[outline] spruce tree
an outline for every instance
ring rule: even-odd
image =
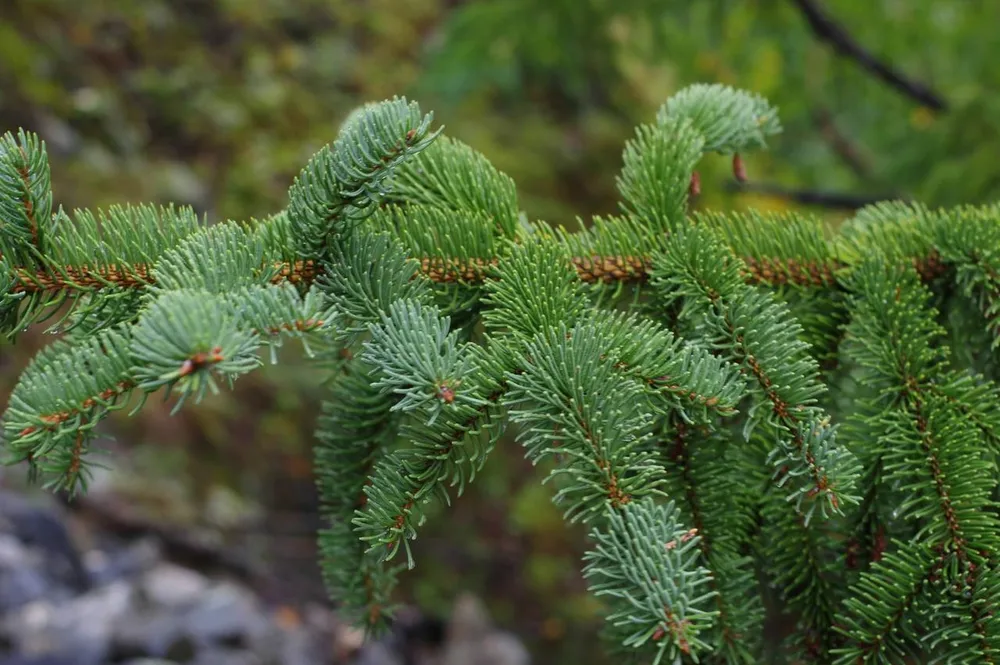
[[[933,210],[915,203],[891,202],[866,207],[835,231],[806,213],[692,212],[699,162],[707,152],[731,156],[738,176],[743,156],[781,132],[777,111],[759,96],[718,85],[695,85],[675,93],[624,147],[620,214],[597,218],[578,233],[525,218],[513,182],[472,148],[441,133],[413,101],[394,99],[359,109],[293,180],[286,209],[263,219],[208,224],[187,207],[136,205],[68,212],[54,205],[44,144],[31,132],[7,133],[0,143],[0,326],[9,337],[47,318],[60,337],[32,359],[12,394],[2,423],[6,456],[53,490],[85,491],[97,428],[107,415],[165,391],[179,408],[255,369],[290,337],[328,371],[329,391],[316,432],[315,470],[328,526],[319,534],[328,593],[343,609],[374,633],[391,621],[396,576],[415,564],[411,549],[430,502],[449,503],[474,479],[495,446],[520,444],[532,463],[543,463],[566,521],[587,524],[591,541],[581,566],[591,591],[605,603],[608,646],[626,662],[987,663],[1000,661],[1000,525],[997,503],[1000,422],[996,354],[1000,341],[1000,205]],[[774,613],[794,618],[795,630],[781,645],[770,644],[763,624]]]

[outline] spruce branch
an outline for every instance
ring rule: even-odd
[[[574,279],[573,266],[561,247],[552,241],[541,240],[528,244],[514,246],[507,260],[498,266],[493,273],[496,278],[487,284],[484,304],[488,307],[482,316],[487,329],[504,332],[528,340],[538,333],[564,325],[571,325],[582,316],[587,306],[586,296],[580,282]]]
[[[417,204],[422,207],[437,208],[454,213],[480,215],[488,220],[490,237],[513,239],[519,236],[519,208],[516,186],[510,177],[496,169],[482,154],[456,139],[443,136],[414,158],[401,165],[396,171],[390,200]],[[471,228],[479,226],[476,222]]]
[[[702,138],[703,150],[725,154],[737,153],[765,147],[767,137],[780,133],[782,128],[776,111],[764,97],[719,84],[692,84],[672,95],[657,112],[657,123],[667,125],[673,120],[686,119]]]
[[[318,534],[324,580],[332,597],[336,598],[349,616],[361,622],[369,633],[383,632],[393,611],[390,595],[395,583],[396,570],[379,561],[377,554],[369,553],[351,524],[355,511],[365,506],[367,499],[364,490],[373,468],[393,434],[391,398],[372,386],[372,368],[355,358],[343,366],[317,425],[316,474],[322,510],[328,525]]]
[[[829,286],[836,273],[847,266],[836,260],[821,264],[793,258],[781,259],[747,256],[744,277],[747,283],[779,286],[785,284],[816,288]],[[583,253],[570,255],[568,259],[579,281],[590,284],[600,283],[611,284],[634,282],[645,282],[649,279],[653,260],[651,255]],[[493,257],[427,257],[416,257],[421,274],[436,283],[465,282],[475,284],[489,281],[496,267],[507,258]],[[322,273],[322,269],[310,261],[302,261],[292,264],[279,264],[279,278],[286,278],[294,282],[310,282]],[[940,270],[933,266],[928,269],[928,278],[938,275]]]
[[[208,390],[218,392],[215,375],[231,382],[236,376],[249,372],[260,364],[256,354],[258,342],[253,331],[239,328],[237,319],[225,304],[224,298],[204,291],[177,290],[168,292],[159,297],[140,319],[133,335],[130,351],[136,364],[134,374],[138,387],[149,392],[165,387],[178,393],[181,397],[176,408],[180,408],[188,396],[194,395],[199,401]]]
[[[190,207],[127,205],[97,211],[75,210],[72,217],[61,209],[56,213],[44,260],[37,270],[22,268],[16,272],[20,283],[14,290],[26,292],[60,290],[86,291],[112,287],[127,288],[145,287],[152,283],[151,266],[164,253],[201,228],[201,222]]]
[[[400,99],[360,108],[294,180],[286,209],[259,221],[204,225],[190,210],[141,206],[53,213],[44,145],[26,132],[0,140],[0,324],[7,335],[49,317],[63,337],[36,358],[15,388],[3,425],[8,452],[56,488],[84,489],[98,429],[105,416],[157,390],[195,398],[262,365],[260,353],[294,337],[331,375],[332,392],[317,428],[316,470],[326,524],[320,537],[325,581],[332,595],[370,632],[391,621],[396,554],[410,551],[431,501],[449,503],[478,473],[510,420],[531,462],[551,462],[554,499],[569,521],[586,521],[593,530],[585,571],[592,591],[609,601],[608,633],[628,655],[651,660],[751,663],[761,658],[765,599],[776,595],[797,626],[784,651],[799,662],[895,662],[902,654],[958,662],[996,661],[998,616],[1000,388],[981,374],[983,349],[1000,338],[1000,206],[937,210],[895,200],[864,207],[835,234],[818,220],[798,213],[688,214],[697,163],[707,150],[733,155],[734,176],[746,178],[741,155],[780,131],[775,110],[759,97],[722,86],[692,86],[672,97],[626,146],[619,182],[623,211],[575,233],[530,222],[519,211],[514,183],[471,147],[438,135],[416,105]],[[975,348],[953,355],[953,339]]]
[[[929,385],[928,389],[933,396],[945,400],[950,408],[954,409],[965,419],[976,427],[995,458],[1000,455],[1000,415],[991,406],[1000,402],[1000,388],[994,382],[985,380],[983,377],[965,372],[942,373],[941,381]]]
[[[393,411],[420,411],[427,414],[427,424],[431,425],[445,409],[465,406],[474,408],[482,405],[484,401],[474,393],[468,395],[462,388],[463,380],[470,373],[472,357],[461,353],[456,332],[449,332],[449,319],[440,316],[435,307],[423,307],[418,301],[400,300],[393,303],[381,323],[371,328],[371,341],[365,343],[365,358],[379,370],[379,376],[374,385],[395,396]]]
[[[652,426],[652,406],[643,397],[642,384],[620,374],[606,356],[608,348],[594,326],[577,326],[571,329],[563,326],[547,329],[525,345],[523,370],[508,377],[510,388],[505,400],[512,421],[522,426],[518,436],[533,464],[556,455],[564,460],[549,476],[561,482],[553,501],[564,506],[567,521],[590,521],[604,514],[605,506],[620,508],[645,495],[657,492],[662,482],[662,469],[643,445]]]
[[[385,205],[371,217],[366,227],[389,234],[396,244],[404,248],[411,257],[419,257],[420,262],[471,262],[484,263],[499,258],[502,248],[501,239],[491,218],[480,211],[451,210],[447,208],[410,203],[401,205]],[[438,282],[447,281],[448,277],[442,274],[430,276],[432,280]]]
[[[853,627],[849,654],[866,653],[878,658],[882,644],[892,644],[897,651],[917,648],[910,626],[921,614],[928,629],[944,630],[943,639],[953,640],[955,623],[940,621],[947,613],[933,614],[934,599],[918,603],[916,595],[904,606],[877,594],[899,577],[892,566],[908,564],[913,584],[924,584],[931,577],[946,584],[963,584],[964,576],[987,563],[986,559],[997,546],[998,521],[991,495],[996,486],[995,463],[987,463],[989,429],[975,422],[957,395],[970,384],[948,368],[949,350],[938,342],[945,334],[929,304],[931,295],[914,271],[894,268],[874,259],[862,265],[851,277],[852,318],[847,350],[865,370],[865,379],[873,395],[864,402],[867,426],[876,436],[877,453],[884,462],[886,486],[905,497],[894,509],[895,516],[918,526],[911,542],[899,542],[887,565],[877,565],[858,583],[883,606],[896,609],[872,615],[878,620],[865,625],[859,615],[869,615],[872,609],[849,602],[844,624]],[[923,577],[911,558],[930,547],[935,554],[923,562]],[[966,616],[974,610],[966,605]]]
[[[24,307],[25,297],[16,294],[48,292],[44,301],[54,306],[62,302],[60,291],[144,288],[156,283],[151,265],[198,228],[198,221],[188,209],[112,208],[108,214],[78,211],[76,221],[61,212],[55,217],[52,253],[41,271],[15,265],[15,281],[5,289],[6,312],[22,324],[28,321],[26,312],[40,307]],[[383,225],[410,246],[423,274],[436,282],[482,282],[504,256],[497,243],[496,229],[483,223],[460,226],[459,204],[451,208],[437,203],[394,209],[389,215],[379,215]],[[651,267],[651,254],[663,246],[664,236],[632,216],[597,222],[592,230],[573,238],[562,232],[561,238],[570,249],[570,259],[580,280],[588,282],[646,281]],[[808,237],[810,223],[800,222],[776,236],[790,241],[777,255],[772,247],[744,253],[748,282],[779,285],[786,283],[828,288],[845,264],[830,252],[819,254],[807,243],[801,256],[790,250]],[[253,228],[254,244],[262,244],[263,254],[276,259],[273,265],[258,266],[259,270],[272,273],[272,281],[312,282],[324,267],[311,259],[291,258],[286,249],[295,237],[290,209]],[[921,247],[893,254],[918,263],[928,279],[940,274],[941,259],[926,242]],[[733,228],[762,226],[779,231],[787,219],[781,216],[757,217]],[[847,242],[855,256],[861,256],[871,242],[858,243],[856,236]],[[855,222],[856,227],[871,212],[865,210]],[[649,135],[667,136],[662,127]],[[640,247],[651,253],[629,253]],[[923,237],[918,233],[908,233],[904,237]],[[417,223],[428,214],[427,224]],[[757,237],[770,237],[762,231]]]
[[[973,639],[979,653],[986,663],[995,664],[1000,662],[1000,566],[994,561],[990,565],[976,568],[972,577],[972,596],[970,601]]]
[[[975,463],[980,454],[962,454],[976,447],[979,437],[975,430],[936,400],[925,402],[916,396],[906,410],[891,410],[882,416],[885,430],[883,446],[892,452],[885,454],[886,480],[911,495],[898,509],[899,517],[922,525],[916,536],[920,541],[947,544],[961,562],[978,557],[977,551],[988,551],[995,541],[996,517],[985,510],[990,505],[989,496],[993,483],[988,470]]]
[[[565,246],[580,279],[585,282],[645,281],[651,266],[649,256],[656,249],[660,249],[667,236],[651,225],[635,216],[624,215],[605,217],[595,216],[589,226],[578,220],[579,231],[571,232],[561,226],[554,229],[554,234],[559,243]]]
[[[942,260],[956,268],[956,283],[963,294],[973,302],[982,313],[993,340],[992,349],[1000,348],[1000,252],[1000,226],[995,222],[1000,214],[1000,204],[979,207],[965,206],[946,212],[942,211],[937,214],[940,220],[936,227],[936,243],[940,249]]]
[[[449,321],[434,308],[411,300],[393,302],[380,324],[371,327],[371,341],[365,343],[363,358],[375,368],[373,386],[394,398],[390,410],[405,415],[398,434],[410,445],[390,453],[375,467],[371,484],[364,488],[368,500],[353,522],[372,552],[381,546],[384,560],[393,558],[402,545],[410,567],[414,566],[409,542],[416,537],[416,526],[421,522],[420,505],[434,497],[449,501],[446,484],[459,486],[459,494],[482,464],[502,431],[502,419],[495,407],[502,388],[488,365],[488,358],[473,345],[459,345],[456,331],[449,332]]]
[[[949,266],[943,261],[937,241],[942,231],[943,218],[922,204],[900,201],[885,201],[863,208],[843,226],[839,237],[838,252],[842,259],[851,266],[857,266],[877,255],[887,264],[913,267],[925,282],[931,282],[944,274]]]
[[[741,268],[747,281],[777,286],[783,285],[823,287],[827,289],[837,288],[838,274],[845,266],[838,258],[836,249],[828,236],[829,230],[819,218],[795,213],[775,213],[765,214],[755,211],[728,214],[708,212],[693,214],[693,223],[710,228],[719,233],[734,254],[742,258],[744,264]]]
[[[99,422],[111,412],[123,408],[136,384],[132,374],[130,330],[120,327],[108,330],[88,338],[77,346],[58,340],[38,354],[25,370],[11,395],[3,422],[5,443],[13,462],[28,460],[34,468],[44,475],[49,486],[76,492],[86,480],[83,456]]]
[[[945,544],[962,560],[978,558],[976,552],[990,550],[996,542],[997,517],[985,509],[993,503],[988,499],[996,480],[980,460],[984,457],[983,432],[947,394],[954,390],[955,380],[940,387],[940,378],[950,378],[947,349],[936,342],[945,335],[928,303],[930,295],[913,271],[894,270],[873,260],[853,274],[852,321],[849,331],[848,351],[866,371],[866,378],[876,396],[867,407],[874,416],[887,474],[912,492],[897,511],[923,524],[924,541]]]
[[[362,540],[369,543],[366,552],[373,553],[382,561],[390,561],[401,548],[405,550],[408,568],[415,566],[409,542],[417,537],[416,528],[423,522],[422,505],[433,499],[449,503],[448,486],[458,485],[460,494],[466,484],[472,480],[503,431],[502,415],[495,406],[499,393],[488,395],[485,405],[450,415],[433,429],[411,415],[400,426],[399,437],[410,443],[410,447],[389,452],[372,468],[371,481],[364,489],[366,500],[362,509],[356,511],[353,523]]]
[[[51,278],[42,273],[28,272],[21,268],[9,269],[8,274],[13,281],[5,292],[9,294],[28,294],[74,290],[97,290],[107,288],[141,288],[155,283],[146,264],[133,264],[125,276],[112,267],[98,266],[92,269],[66,268],[58,278]],[[775,285],[792,284],[805,287],[822,288],[829,285],[831,276],[848,265],[838,261],[817,264],[795,258],[777,260],[769,257],[746,256],[744,260],[746,264],[745,279],[750,284]],[[652,267],[652,256],[641,254],[605,254],[591,253],[567,257],[581,282],[611,284],[648,281]],[[428,257],[415,257],[421,274],[436,283],[466,282],[475,284],[487,281],[493,270],[504,259],[497,257]],[[323,272],[323,266],[311,260],[275,262],[273,281],[289,281],[296,284],[314,282]],[[914,264],[927,267],[920,272],[929,280],[940,275],[942,266],[939,257],[931,256]]]
[[[397,299],[431,304],[431,294],[426,280],[418,274],[418,266],[408,258],[404,250],[385,233],[357,233],[338,240],[332,248],[330,259],[317,279],[316,285],[343,315],[347,332],[356,334],[367,333],[371,325],[381,323],[383,317]]]
[[[430,132],[431,114],[421,115],[418,105],[403,98],[368,105],[344,125],[337,139],[314,155],[296,178],[289,191],[288,216],[295,239],[298,255],[306,259],[317,259],[325,257],[329,240],[360,222],[369,216],[390,191],[392,175],[396,167],[431,144],[441,130]]]
[[[830,377],[842,367],[840,349],[848,319],[848,312],[846,302],[846,294],[838,281],[835,287],[828,290],[822,290],[790,285],[778,286],[775,290],[776,297],[787,306],[790,313],[799,323],[801,327],[799,338],[808,345],[808,352],[816,361],[822,373],[823,381],[830,381]]]
[[[47,231],[46,252],[29,266],[6,263],[4,273],[8,281],[2,292],[0,310],[4,312],[2,331],[11,336],[31,323],[42,321],[50,317],[67,303],[72,306],[64,311],[63,321],[68,317],[91,318],[90,329],[95,330],[133,319],[136,310],[134,297],[128,291],[141,292],[153,283],[151,265],[154,260],[199,228],[199,220],[189,208],[138,206],[113,206],[106,211],[76,211],[72,218],[60,208]]]
[[[213,294],[205,290],[181,289],[164,292],[140,316],[132,335],[130,352],[134,361],[133,374],[138,387],[148,391],[166,388],[179,394],[178,409],[191,394],[199,401],[207,391],[217,392],[216,376],[229,383],[262,364],[256,352],[262,344],[276,345],[275,335],[290,336],[306,341],[310,335],[325,338],[338,322],[336,314],[311,291],[302,298],[292,285],[265,287],[259,284],[236,289],[224,294]]]
[[[705,138],[687,120],[670,117],[655,125],[643,125],[637,128],[635,137],[625,144],[623,171],[617,180],[618,189],[624,201],[622,206],[627,214],[635,216],[660,233],[666,233],[682,224],[686,217],[691,175],[704,149]]]
[[[227,295],[227,303],[237,318],[239,327],[256,333],[261,343],[269,347],[271,364],[277,364],[276,352],[286,338],[292,338],[302,343],[307,356],[314,356],[313,344],[317,350],[326,348],[331,339],[340,335],[342,326],[341,312],[326,301],[318,288],[312,287],[303,294],[292,284],[285,283],[277,285],[252,285],[235,289]]]
[[[674,503],[656,504],[648,498],[607,512],[606,526],[590,533],[595,545],[585,556],[585,574],[595,595],[609,597],[612,611],[607,619],[620,635],[619,642],[626,648],[641,649],[652,657],[653,665],[663,662],[679,662],[683,656],[694,657],[711,647],[700,636],[711,628],[716,612],[708,609],[714,595],[708,588],[711,578],[709,571],[699,565],[698,534],[681,525]]]
[[[996,567],[988,565],[980,566],[970,565],[964,579],[960,584],[956,584],[935,599],[934,616],[938,618],[937,626],[921,635],[921,639],[931,657],[954,662],[995,664],[1000,661],[1000,623],[997,618],[999,596],[998,592]]]
[[[519,435],[533,464],[550,457],[558,463],[548,478],[559,484],[553,500],[564,508],[566,520],[603,521],[606,512],[627,511],[644,497],[659,495],[663,472],[648,444],[653,413],[675,410],[688,418],[700,408],[731,414],[743,388],[737,372],[704,351],[684,344],[651,322],[625,316],[585,312],[586,300],[557,245],[516,247],[511,260],[499,266],[499,279],[488,284],[490,309],[484,315],[496,330],[511,337],[515,348],[522,349],[517,371],[508,374],[509,391],[505,400],[512,421],[522,426]],[[668,606],[641,619],[653,635],[624,637],[625,647],[640,647],[646,639],[663,643],[657,653],[662,657],[666,632],[673,629],[676,647],[688,652],[699,643]],[[608,593],[655,606],[663,601],[654,591],[629,579],[607,586]],[[609,616],[612,626],[621,626],[625,611]],[[607,555],[626,559],[630,554],[608,549]],[[550,318],[553,309],[563,316]],[[577,321],[571,328],[566,321]]]
[[[851,493],[857,471],[854,456],[838,445],[828,417],[815,405],[818,397],[825,389],[818,379],[818,366],[799,337],[800,327],[772,294],[755,290],[742,282],[740,262],[709,228],[697,227],[673,235],[666,251],[660,255],[654,287],[668,303],[682,298],[685,316],[693,318],[697,330],[711,346],[735,362],[752,382],[755,401],[748,414],[746,433],[762,421],[774,430],[777,439],[769,459],[775,470],[775,482],[789,491],[798,510],[802,510],[807,523],[817,509],[822,517],[842,511],[841,503],[855,501]]]
[[[57,486],[75,491],[86,469],[82,455],[88,448],[96,427],[108,413],[123,408],[136,388],[143,395],[163,387],[181,394],[176,409],[192,394],[200,399],[207,389],[215,389],[214,375],[229,381],[261,364],[256,354],[261,343],[270,345],[273,353],[283,337],[295,337],[308,346],[310,340],[322,343],[339,321],[333,311],[311,290],[303,298],[291,284],[276,286],[256,286],[215,294],[201,290],[181,289],[167,292],[140,311],[136,325],[122,323],[88,331],[72,330],[72,334],[46,348],[23,373],[13,393],[4,421],[5,438],[15,461],[27,459]]]
[[[655,395],[666,398],[663,405],[656,404],[661,411],[665,406],[689,420],[705,419],[709,414],[731,416],[736,413],[736,407],[746,390],[746,383],[737,367],[718,358],[707,350],[691,344],[652,321],[629,315],[598,311],[591,315],[590,334],[599,334],[603,351],[601,359],[612,363],[615,369],[629,377],[637,379]]]
[[[697,533],[704,564],[711,573],[710,590],[714,592],[714,603],[717,616],[712,632],[713,653],[721,656],[727,663],[748,665],[759,662],[764,609],[755,590],[757,583],[752,558],[743,552],[753,527],[754,483],[747,481],[748,465],[723,434],[712,431],[708,425],[688,425],[680,415],[675,415],[656,443],[659,458],[669,474],[668,496],[685,497],[676,504]]]
[[[16,137],[8,131],[0,139],[0,256],[15,265],[36,266],[48,250],[48,234],[51,225],[52,201],[49,166],[44,143],[36,135],[20,130]]]
[[[929,589],[939,577],[946,562],[941,552],[925,545],[912,546],[896,543],[897,547],[872,567],[871,571],[862,574],[861,580],[852,587],[844,605],[849,615],[840,618],[838,630],[850,640],[849,645],[834,650],[838,664],[899,662],[920,655],[919,641],[932,617],[913,613],[929,595]]]
[[[773,492],[765,496],[760,512],[764,522],[757,550],[772,584],[777,588],[787,607],[794,612],[797,619],[797,631],[792,635],[790,647],[806,662],[829,663],[832,649],[837,646],[840,637],[835,631],[835,614],[838,600],[842,593],[836,573],[834,554],[837,550],[831,534],[820,524],[806,522],[803,515],[782,495]]]
[[[273,282],[276,272],[275,261],[265,255],[262,238],[250,227],[232,222],[224,222],[207,227],[186,237],[159,257],[152,272],[154,290],[156,294],[182,289],[201,290],[214,294],[224,294],[233,290],[254,285],[264,285]]]

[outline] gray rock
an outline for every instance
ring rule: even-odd
[[[42,571],[42,561],[13,535],[0,532],[0,614],[6,614],[21,607],[29,602],[43,598],[51,589],[52,585]]]
[[[165,656],[171,660],[178,663],[187,663],[192,661],[196,655],[196,646],[191,639],[186,636],[182,636],[181,638],[173,642],[168,648]]]
[[[44,598],[51,589],[51,585],[44,575],[35,568],[25,566],[20,568],[16,568],[0,571],[0,614],[6,614],[22,607],[26,604]]]
[[[252,652],[238,650],[216,649],[208,649],[200,652],[195,659],[191,661],[189,665],[262,665],[261,659]]]
[[[128,615],[116,624],[112,638],[111,651],[111,660],[118,661],[143,657],[166,658],[176,662],[186,662],[192,659],[197,648],[191,637],[185,634],[183,622],[176,616],[169,613],[143,612]]]
[[[363,644],[363,634],[356,635],[339,622],[333,611],[318,605],[309,605],[301,608],[294,608],[294,617],[281,610],[267,614],[267,628],[255,637],[249,650],[258,656],[263,665],[341,665],[352,661],[351,656]]]
[[[261,612],[256,598],[243,588],[231,583],[219,583],[208,590],[194,607],[184,615],[184,630],[200,645],[214,645],[237,649],[250,647],[267,633],[267,623]]]
[[[13,535],[0,533],[0,616],[6,615],[23,607],[28,603],[39,600],[46,600],[52,602],[63,601],[79,594],[79,588],[54,571],[45,552],[34,546],[27,546]]]
[[[161,556],[160,547],[155,539],[145,538],[132,543],[127,547],[110,551],[95,549],[87,553],[85,557],[86,564],[90,572],[91,577],[95,584],[102,585],[116,580],[134,577],[152,569],[159,563]]]
[[[441,662],[445,665],[528,665],[530,661],[529,654],[521,642],[513,635],[501,632],[494,632],[475,642],[456,642],[449,645]]]
[[[332,661],[340,664],[344,659],[338,659],[336,645],[333,637],[326,632],[318,632],[305,626],[289,629],[273,626],[268,639],[264,641],[263,648],[253,650],[260,656],[263,665],[327,665]]]
[[[449,623],[413,610],[400,612],[391,634],[376,642],[364,644],[360,634],[341,624],[330,610],[319,606],[269,614],[249,588],[232,582],[214,580],[201,573],[165,561],[155,540],[145,539],[124,546],[117,538],[92,534],[93,549],[82,558],[77,557],[57,511],[28,508],[0,492],[0,652],[13,651],[11,656],[0,655],[0,665],[315,665],[352,662],[358,665],[528,665],[528,654],[517,638],[494,627],[483,607],[470,597],[458,601]],[[93,585],[85,590],[84,577]]]
[[[20,497],[7,492],[0,491],[0,528],[23,545],[43,553],[48,576],[81,592],[90,589],[91,581],[87,571],[58,512],[44,507],[35,505]]]
[[[276,618],[272,618],[271,632],[273,636],[266,639],[262,650],[255,651],[261,655],[265,665],[314,665],[346,662],[348,655],[360,647],[363,641],[363,633],[355,644],[350,643],[353,637],[337,619],[334,613],[326,608],[316,605],[308,605],[299,614],[301,624],[291,625]]]
[[[116,583],[64,602],[36,601],[25,605],[22,609],[3,620],[2,629],[17,654],[27,657],[54,657],[72,653],[74,665],[85,665],[103,663],[110,649],[113,626],[128,612],[131,604],[131,590],[126,583]]]
[[[529,665],[530,659],[527,651],[520,641],[511,634],[495,629],[485,609],[477,599],[470,595],[466,595],[459,598],[456,602],[448,628],[446,644],[441,660],[442,665]]]
[[[385,643],[379,642],[374,642],[365,645],[359,650],[352,661],[352,665],[406,665],[402,655]]]
[[[81,661],[79,655],[74,652],[56,654],[32,655],[18,654],[0,659],[0,665],[78,665],[82,662],[97,662],[95,661]]]
[[[440,660],[444,628],[442,623],[434,617],[427,616],[412,607],[404,607],[397,612],[390,632],[377,640],[363,644],[348,662],[354,664],[359,663],[363,665],[440,665]]]
[[[0,533],[0,569],[12,568],[23,566],[29,560],[30,555],[26,548],[17,537],[8,533]]]
[[[209,580],[199,573],[168,563],[161,563],[143,576],[139,586],[140,592],[146,601],[153,605],[171,608],[192,606],[203,596],[210,586]]]

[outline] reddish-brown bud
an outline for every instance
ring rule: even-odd
[[[733,174],[736,180],[742,183],[747,182],[747,174],[745,165],[740,154],[736,152],[733,156],[732,169],[733,167]]]

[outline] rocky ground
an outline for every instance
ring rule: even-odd
[[[314,603],[276,602],[254,584],[251,576],[231,565],[198,566],[191,563],[198,551],[196,546],[181,546],[153,533],[125,538],[85,522],[57,502],[29,500],[17,492],[0,490],[0,665],[102,665],[109,662],[131,665],[308,665],[356,663],[362,665],[522,665],[530,662],[525,649],[514,637],[493,628],[480,604],[472,598],[459,599],[449,620],[441,621],[409,610],[403,614],[394,633],[380,642],[363,644],[359,634],[342,624],[330,608]]]

